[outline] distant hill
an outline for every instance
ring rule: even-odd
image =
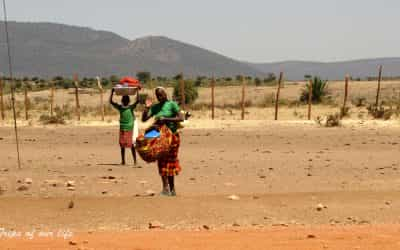
[[[12,49],[14,70],[17,75],[22,76],[26,75],[35,76],[52,76],[59,75],[70,76],[74,73],[87,76],[102,75],[106,76],[114,74],[119,75],[132,75],[139,71],[149,71],[155,76],[172,76],[182,72],[186,75],[195,76],[205,75],[232,76],[237,74],[254,75],[265,75],[249,65],[201,48],[163,37],[152,36],[131,41],[113,33],[104,31],[97,31],[92,29],[51,23],[31,23],[9,22],[9,30]],[[0,29],[0,68],[3,72],[7,67],[7,51],[5,41],[4,23],[0,22]]]
[[[377,65],[384,65],[384,76],[400,76],[400,58],[369,59],[344,62],[327,63],[292,61],[276,63],[266,63],[260,64],[241,62],[202,48],[170,39],[166,37],[154,36],[141,38],[131,41],[114,33],[106,31],[99,31],[88,28],[51,23],[35,23],[9,22],[9,28],[12,50],[14,71],[16,76],[33,76],[50,77],[58,75],[65,76],[71,76],[75,73],[84,76],[134,75],[139,71],[150,71],[153,76],[172,76],[182,72],[187,76],[235,76],[240,74],[252,76],[264,77],[271,72],[276,74],[283,69],[286,79],[293,80],[303,79],[305,74],[318,75],[327,79],[342,79],[347,72],[354,77],[366,78],[377,74]],[[8,68],[7,51],[5,40],[4,23],[0,21],[0,73],[5,74]]]
[[[379,65],[383,65],[383,75],[387,77],[395,77],[400,76],[400,58],[382,58],[378,59],[369,59],[327,63],[315,62],[291,61],[277,63],[249,64],[264,73],[272,72],[276,73],[281,71],[285,71],[285,79],[298,80],[304,79],[304,75],[318,75],[325,79],[334,80],[342,80],[346,74],[350,74],[354,78],[364,78],[376,76],[378,75],[378,69]]]

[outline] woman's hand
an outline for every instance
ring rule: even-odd
[[[152,100],[150,99],[146,99],[145,103],[145,107],[148,108],[150,108],[152,104]]]
[[[166,118],[164,117],[156,117],[155,119],[155,123],[159,125],[161,125],[165,124],[166,120]]]

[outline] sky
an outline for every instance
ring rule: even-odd
[[[253,62],[272,62],[290,60],[325,61],[336,61],[371,58],[400,56],[400,33],[397,28],[400,23],[400,0],[245,0],[136,0],[6,0],[9,21],[52,22],[88,27],[98,30],[111,31],[131,40],[145,36],[160,35],[201,47],[238,60]]]

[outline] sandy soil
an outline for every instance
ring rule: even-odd
[[[155,164],[147,164],[140,160],[138,166],[120,166],[117,139],[118,126],[70,126],[24,127],[20,129],[22,162],[22,170],[17,170],[13,129],[5,126],[0,128],[0,228],[25,232],[55,232],[70,229],[79,245],[69,245],[69,239],[1,239],[0,249],[76,249],[84,247],[94,249],[267,249],[305,249],[396,249],[400,247],[398,238],[400,218],[400,159],[398,155],[400,147],[400,126],[389,123],[371,123],[347,122],[343,127],[333,128],[318,127],[314,122],[220,121],[210,122],[194,122],[182,132],[182,145],[180,156],[184,171],[177,178],[177,197],[159,197],[160,183]],[[161,231],[149,230],[149,223],[161,224]],[[67,181],[74,181],[74,191],[68,190]],[[239,200],[229,199],[234,194]],[[307,238],[310,233],[317,238]],[[67,208],[72,200],[73,208]]]
[[[256,230],[235,228],[231,230],[215,231],[202,230],[196,231],[167,231],[131,232],[117,233],[113,232],[103,233],[80,233],[69,239],[45,237],[32,239],[22,239],[0,240],[0,249],[30,249],[34,250],[41,249],[88,249],[120,250],[124,249],[147,250],[165,249],[172,250],[182,249],[205,250],[214,250],[218,249],[237,250],[249,249],[294,250],[302,249],[313,250],[323,250],[328,249],[339,250],[356,249],[369,250],[374,249],[387,250],[400,249],[399,237],[400,227],[392,225],[385,226],[360,226],[332,227],[328,226],[308,227],[274,227],[266,229]]]

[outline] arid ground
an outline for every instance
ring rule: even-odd
[[[256,120],[241,121],[225,120],[212,121],[195,119],[182,131],[182,143],[180,156],[183,172],[177,178],[177,197],[159,197],[161,186],[155,164],[146,164],[141,159],[136,167],[132,165],[132,157],[128,154],[128,166],[119,166],[118,126],[106,122],[101,126],[23,126],[20,131],[22,169],[17,169],[13,127],[4,124],[0,130],[0,249],[400,249],[400,156],[400,124],[397,120],[385,121],[345,121],[341,127],[327,128],[319,126],[313,121],[283,121],[279,122]]]

